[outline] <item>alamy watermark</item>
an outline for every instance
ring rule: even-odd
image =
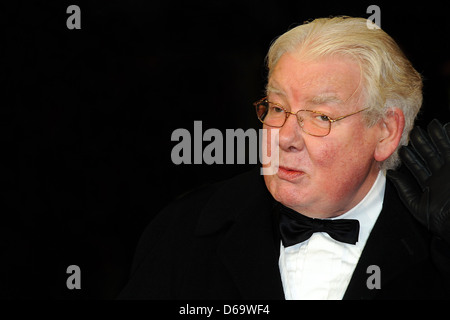
[[[259,160],[262,165],[261,174],[266,175],[274,174],[278,171],[279,157],[279,129],[262,129],[256,130],[252,128],[246,130],[240,129],[226,129],[224,134],[219,129],[211,128],[203,132],[202,125],[202,121],[194,121],[193,136],[189,130],[182,128],[177,129],[172,132],[171,140],[180,142],[172,148],[171,155],[172,162],[177,165],[184,164],[235,164],[236,157],[236,164],[257,164]],[[204,146],[203,142],[209,142]]]
[[[377,265],[369,265],[367,269],[366,273],[371,275],[367,278],[366,285],[369,290],[377,289],[381,289],[381,270],[379,266]]]
[[[67,267],[66,272],[68,274],[72,274],[67,278],[66,283],[67,288],[71,290],[76,289],[81,289],[81,270],[79,266],[77,265],[71,265]]]
[[[72,14],[67,18],[66,23],[66,25],[69,30],[77,29],[81,29],[81,10],[79,6],[77,5],[69,5],[66,10],[67,15],[68,14]]]
[[[366,24],[369,29],[380,29],[381,27],[381,11],[379,6],[375,5],[371,5],[367,8],[366,13],[372,13],[372,15],[367,19]]]

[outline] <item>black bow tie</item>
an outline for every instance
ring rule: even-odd
[[[352,244],[357,244],[359,233],[359,221],[354,219],[338,219],[334,220],[322,219],[315,219],[307,217],[283,205],[279,204],[278,206],[279,216],[279,223],[280,233],[283,244],[284,247],[288,247],[304,241],[308,239],[316,232],[326,232],[334,239],[341,242]]]

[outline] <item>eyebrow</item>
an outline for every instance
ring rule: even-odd
[[[317,105],[319,104],[328,103],[335,103],[340,104],[344,102],[343,100],[338,97],[333,93],[323,93],[315,96],[309,101]]]
[[[286,96],[286,93],[283,91],[275,87],[274,87],[269,84],[268,84],[266,88],[266,94],[268,95],[270,93],[276,94],[282,96]]]
[[[317,105],[325,103],[335,103],[340,104],[344,102],[333,93],[321,93],[309,99],[309,102],[314,104]],[[286,93],[284,91],[277,88],[269,84],[268,83],[266,90],[267,95],[270,93],[275,94],[286,97]]]

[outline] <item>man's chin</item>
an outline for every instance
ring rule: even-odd
[[[271,194],[275,200],[290,208],[298,208],[302,207],[304,197],[302,197],[301,192],[297,186],[293,185],[291,182],[280,179],[276,177],[274,178],[266,178],[266,186],[268,190]]]

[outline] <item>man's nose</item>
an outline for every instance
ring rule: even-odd
[[[286,120],[285,124],[280,128],[279,135],[279,145],[282,150],[287,151],[301,150],[304,146],[303,134],[306,134],[302,130],[296,114],[289,114],[289,116]]]

